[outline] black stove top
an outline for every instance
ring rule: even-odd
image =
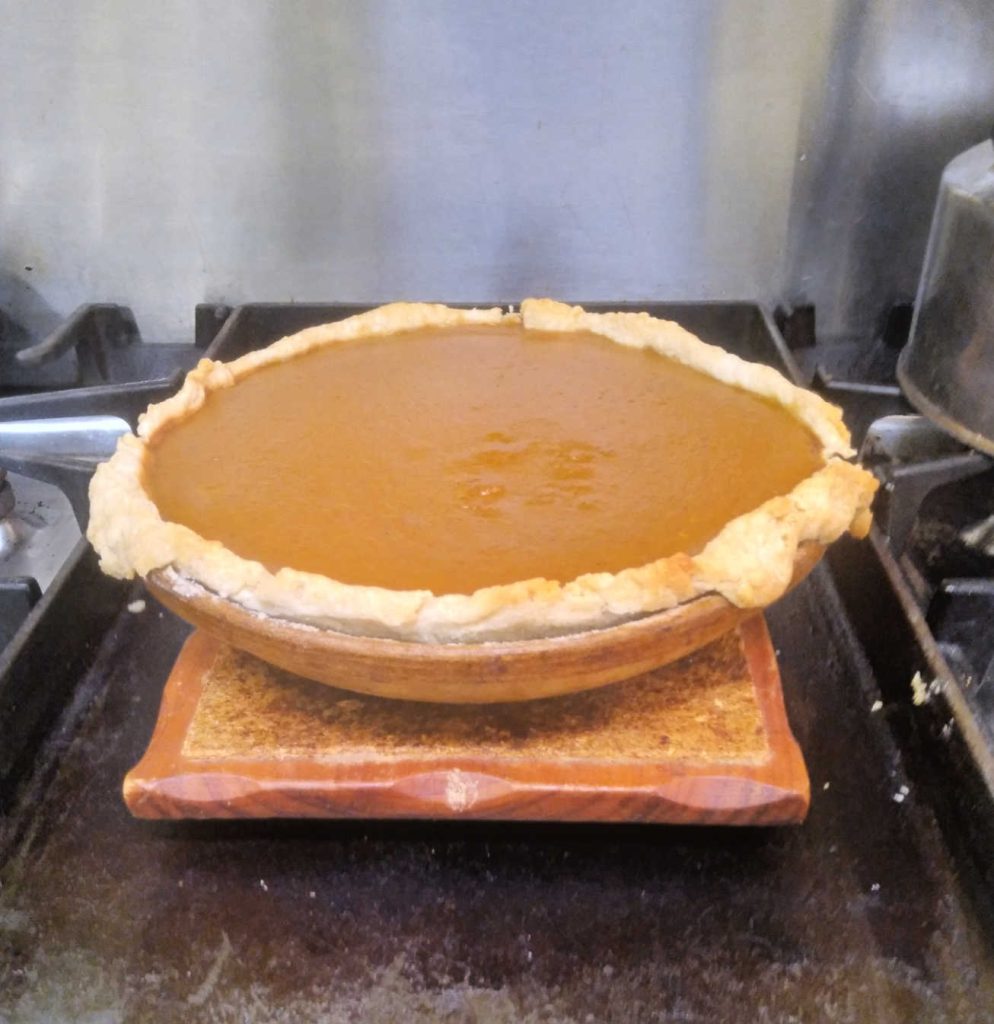
[[[807,759],[813,787],[812,812],[803,827],[783,829],[521,826],[445,823],[148,823],[128,817],[119,786],[149,739],[163,684],[188,628],[134,586],[103,578],[85,544],[78,546],[0,658],[0,1020],[497,1020],[576,1021],[694,1020],[987,1021],[994,1003],[990,801],[983,771],[946,689],[931,686],[945,659],[887,541],[879,532],[868,543],[842,542],[811,578],[768,613],[791,723]],[[753,305],[719,303],[639,306],[680,321],[707,340],[794,373],[793,359],[769,318]],[[305,326],[344,315],[360,307],[256,305],[235,310],[210,345],[209,354],[228,359]],[[164,382],[25,399],[32,415],[77,414],[116,395],[122,415]],[[970,627],[949,640],[974,657]]]

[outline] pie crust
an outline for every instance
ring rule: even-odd
[[[493,309],[457,310],[441,305],[396,303],[337,322],[310,328],[226,364],[202,359],[175,396],[149,408],[139,421],[137,435],[122,436],[114,456],[98,468],[90,487],[91,515],[88,536],[106,573],[123,579],[168,569],[173,582],[196,592],[203,588],[254,612],[304,625],[355,634],[424,642],[470,642],[548,637],[604,627],[675,606],[715,592],[740,608],[765,607],[784,593],[790,582],[800,544],[829,544],[847,531],[862,537],[870,528],[869,506],[878,483],[870,473],[847,461],[853,454],[840,411],[812,393],[795,386],[773,368],[749,362],[702,341],[678,325],[639,313],[592,313],[547,299],[524,300],[519,314]],[[724,382],[775,401],[804,423],[820,443],[824,465],[788,493],[730,521],[697,555],[677,554],[615,573],[591,573],[564,582],[536,579],[483,588],[471,594],[440,594],[344,584],[321,575],[284,568],[274,573],[179,524],[163,521],[143,482],[149,441],[172,422],[195,414],[210,392],[229,387],[257,368],[289,360],[312,350],[341,342],[425,327],[504,323],[510,319],[534,330],[589,331],[626,346],[651,349]]]

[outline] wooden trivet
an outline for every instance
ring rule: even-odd
[[[385,700],[336,689],[288,674],[197,631],[187,641],[167,682],[156,727],[146,754],[124,780],[124,798],[133,815],[148,818],[455,818],[731,824],[789,823],[804,820],[809,802],[809,782],[801,754],[787,723],[777,667],[764,619],[758,614],[709,646],[678,663],[611,686],[563,697],[504,705],[443,705]]]

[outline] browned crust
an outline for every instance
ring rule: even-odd
[[[178,575],[258,613],[332,630],[426,642],[458,642],[517,639],[567,633],[602,627],[681,604],[705,593],[719,593],[739,607],[763,607],[780,596],[790,582],[798,549],[803,542],[830,543],[848,530],[860,536],[869,528],[869,505],[877,485],[871,474],[845,460],[852,454],[839,411],[816,395],[796,387],[772,368],[748,362],[703,342],[674,323],[632,313],[595,314],[546,299],[524,301],[519,315],[496,310],[456,310],[440,305],[395,303],[331,324],[311,328],[227,364],[201,360],[175,396],[150,408],[140,420],[137,436],[124,435],[114,456],[97,470],[90,489],[91,517],[88,535],[109,575],[128,578],[168,566]],[[790,491],[729,522],[696,557],[680,554],[616,573],[592,573],[564,582],[536,579],[485,588],[468,595],[394,590],[344,584],[320,575],[285,568],[273,573],[178,524],[163,521],[142,483],[149,440],[167,424],[195,413],[210,392],[229,387],[258,367],[288,360],[318,347],[420,327],[504,322],[510,317],[535,330],[589,330],[621,344],[652,349],[721,380],[776,400],[810,428],[820,442],[825,465]]]

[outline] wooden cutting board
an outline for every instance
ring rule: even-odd
[[[601,689],[556,698],[501,705],[450,705],[388,700],[336,689],[294,676],[197,631],[187,641],[166,684],[157,724],[146,754],[124,780],[124,798],[133,815],[146,818],[453,818],[720,824],[800,823],[809,808],[809,783],[804,763],[787,721],[775,658],[763,616],[755,615],[728,634],[680,662]]]

